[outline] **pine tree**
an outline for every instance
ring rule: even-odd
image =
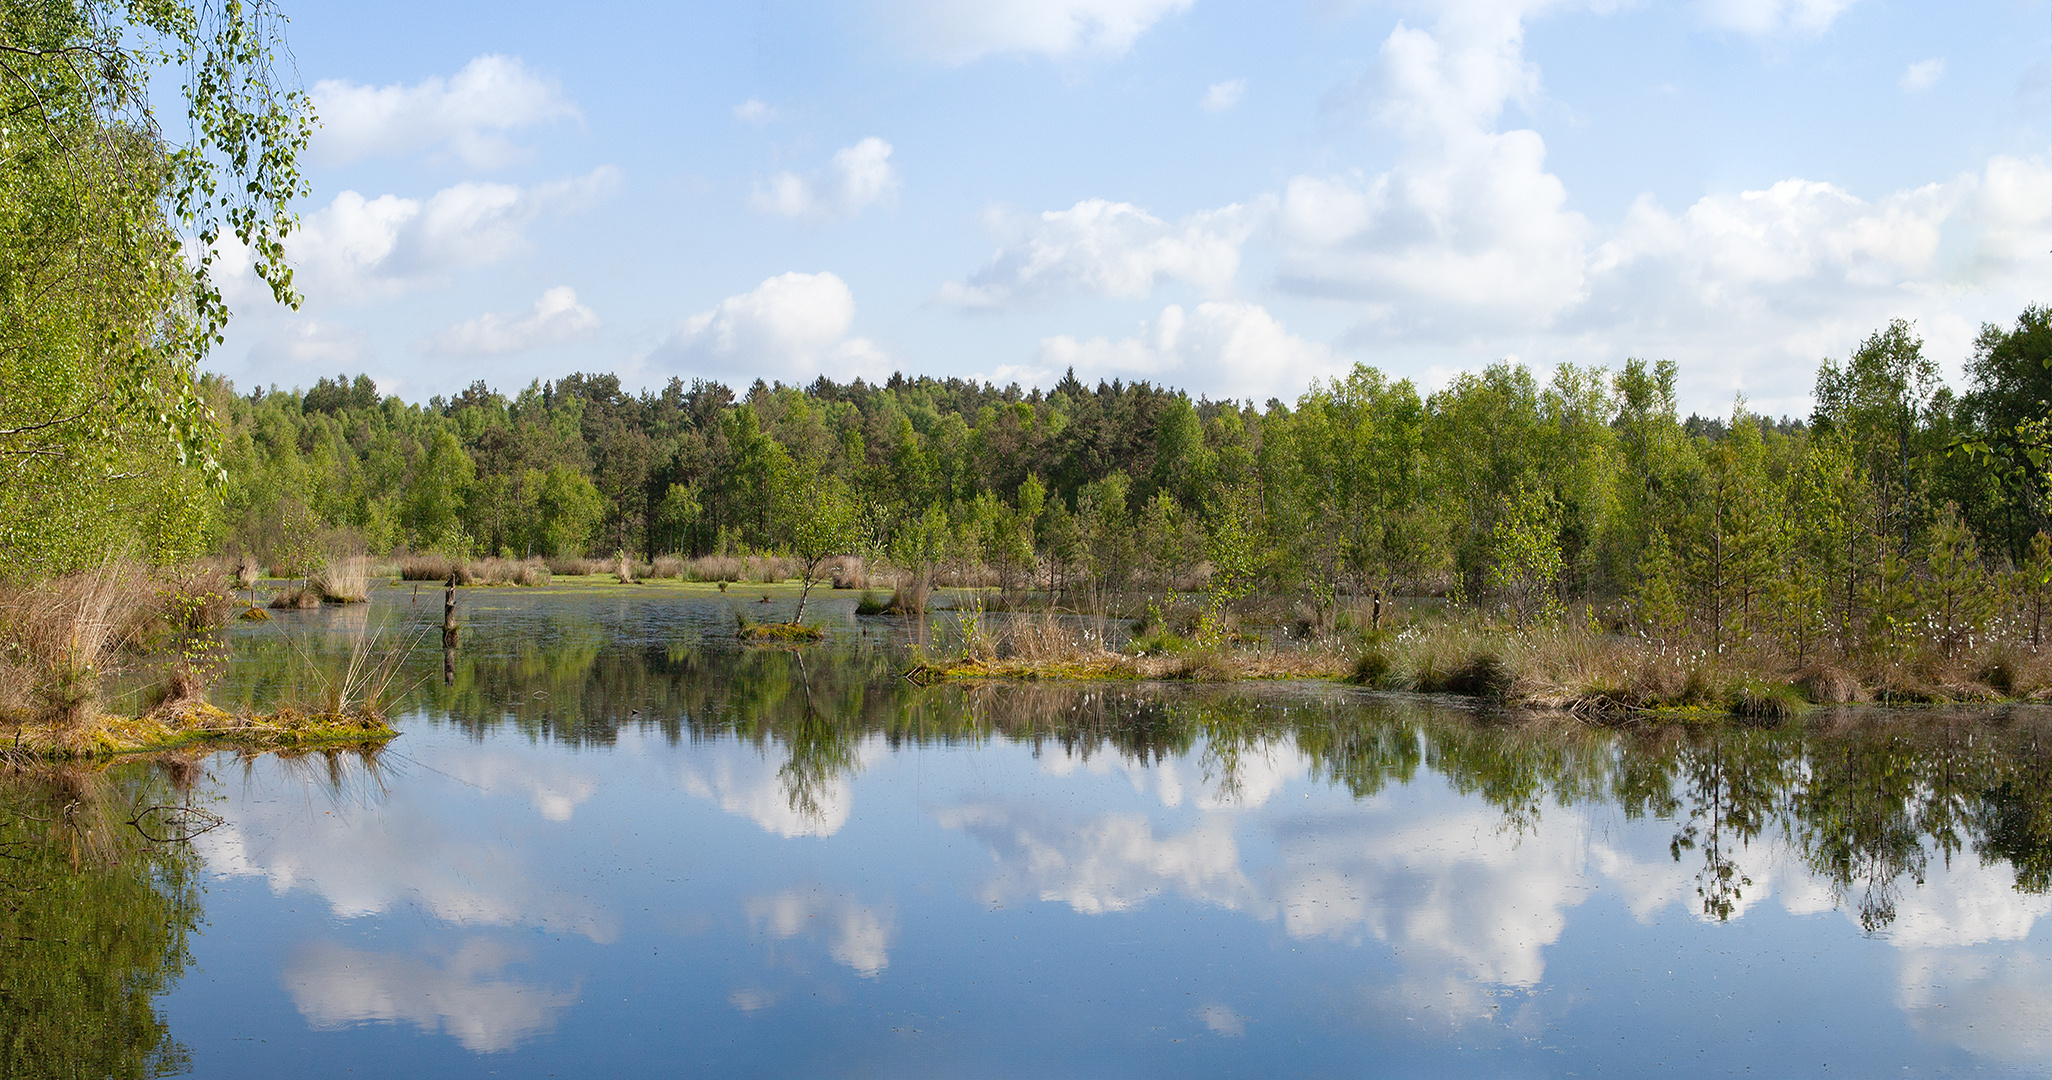
[[[1946,503],[1927,534],[1924,553],[1928,574],[1921,596],[1929,637],[1948,660],[1984,629],[1993,607],[1990,585],[1976,542],[1962,519],[1957,504]]]

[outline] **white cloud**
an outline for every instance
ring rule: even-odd
[[[1083,51],[1122,55],[1138,37],[1166,16],[1187,11],[1194,0],[983,0],[974,4],[955,0],[898,0],[892,6],[900,31],[916,50],[948,63],[966,63],[986,55],[1014,52],[1036,53],[1059,59]]]
[[[548,289],[530,308],[518,312],[488,313],[452,327],[415,344],[418,351],[445,356],[498,356],[563,342],[587,335],[600,324],[596,313],[578,301],[575,291],[567,285]]]
[[[900,178],[889,161],[892,145],[878,137],[871,137],[836,152],[826,176],[802,177],[792,172],[781,172],[756,188],[751,198],[751,206],[758,211],[794,219],[816,221],[850,216],[895,194]]]
[[[432,77],[412,85],[364,86],[341,80],[322,80],[311,91],[322,124],[311,146],[318,159],[336,164],[377,156],[403,156],[433,150],[446,151],[471,167],[492,168],[519,159],[524,153],[505,136],[512,131],[580,114],[558,83],[529,71],[518,58],[489,54],[475,58],[451,78]]]
[[[948,282],[936,293],[939,301],[964,307],[987,308],[1077,292],[1116,297],[1144,297],[1163,279],[1186,281],[1214,294],[1230,290],[1240,265],[1241,248],[1271,210],[1272,200],[1264,199],[1194,214],[1173,225],[1131,204],[1097,199],[1085,200],[1066,210],[1044,212],[1032,219],[1007,225],[1023,234],[1000,250],[986,267],[964,282]]]
[[[410,953],[377,953],[321,942],[300,947],[283,973],[283,984],[300,1012],[315,1029],[333,1029],[364,1022],[408,1022],[424,1033],[446,1032],[472,1053],[501,1053],[555,1027],[559,1015],[579,1000],[579,990],[560,991],[503,978],[498,973],[521,956],[512,950],[483,939],[470,939],[441,966]]]
[[[1384,42],[1373,76],[1354,91],[1376,123],[1401,135],[1405,146],[1395,167],[1378,175],[1299,176],[1287,184],[1277,224],[1282,248],[1279,279],[1292,292],[1356,301],[1373,320],[1415,328],[1454,327],[1464,334],[1486,326],[1541,325],[1582,298],[1588,222],[1568,207],[1565,186],[1545,168],[1545,143],[1533,130],[1496,131],[1496,122],[1507,102],[1531,99],[1539,90],[1539,72],[1522,57],[1522,12],[1514,5],[1457,5],[1448,8],[1430,33],[1399,24]]]
[[[1101,337],[1081,341],[1066,335],[1041,340],[1038,358],[1041,370],[1059,370],[1070,366],[1090,375],[1122,373],[1194,388],[1205,393],[1258,400],[1268,395],[1298,392],[1313,379],[1336,374],[1344,365],[1329,347],[1294,336],[1259,304],[1212,300],[1187,311],[1179,305],[1168,305],[1156,319],[1143,323],[1137,335],[1114,341]]]
[[[1851,7],[1857,0],[1701,0],[1701,9],[1706,20],[1713,26],[1759,36],[1790,31],[1819,34],[1828,29],[1838,16]]]
[[[309,301],[351,301],[374,295],[391,295],[442,281],[449,271],[494,263],[528,250],[524,229],[538,218],[574,212],[592,203],[615,187],[618,173],[609,166],[580,177],[529,188],[506,184],[468,181],[448,187],[423,200],[387,194],[370,199],[354,191],[343,191],[327,206],[306,216],[301,228],[287,239],[287,249]]]
[[[1221,112],[1231,109],[1243,99],[1249,82],[1244,78],[1238,78],[1213,84],[1209,86],[1200,103],[1201,107],[1208,112]]]
[[[802,381],[823,373],[838,380],[888,375],[891,361],[881,348],[867,339],[847,336],[856,310],[852,292],[841,278],[830,272],[814,273],[788,272],[768,279],[750,292],[726,298],[713,308],[692,316],[647,359],[660,366],[746,380],[758,377]]]
[[[1589,300],[1557,322],[1554,348],[1586,355],[1658,355],[1672,358],[1722,397],[1743,389],[1758,409],[1805,411],[1811,376],[1820,357],[1838,355],[1896,316],[1916,320],[1934,357],[1964,357],[1981,320],[2008,320],[2052,284],[2040,255],[2052,242],[2052,165],[1997,157],[1980,172],[1868,200],[1832,184],[1790,178],[1760,190],[1706,196],[1677,215],[1642,197],[1615,235],[1592,251],[1587,270]]]
[[[756,125],[765,124],[775,119],[778,114],[776,108],[757,98],[751,98],[733,108],[732,113],[737,120]]]
[[[1913,1029],[1924,1038],[1948,1042],[1972,1053],[2028,1069],[2040,1068],[2052,1051],[2052,962],[2033,949],[2010,947],[1995,953],[1975,953],[1962,950],[1910,950],[1903,956],[1899,978],[1898,1002]]]
[[[1946,69],[1946,61],[1942,58],[1933,58],[1909,64],[1899,81],[1900,89],[1910,93],[1919,93],[1932,87],[1942,78]]]
[[[781,940],[827,932],[829,955],[865,978],[875,978],[890,965],[888,951],[896,934],[894,913],[861,905],[851,896],[820,893],[817,889],[805,892],[787,891],[769,896],[749,898],[743,905],[752,927]],[[752,1011],[746,1003],[734,1002],[742,1011]]]
[[[355,370],[370,360],[372,353],[367,337],[360,331],[311,318],[297,318],[277,326],[251,346],[250,361],[268,368],[329,371]]]

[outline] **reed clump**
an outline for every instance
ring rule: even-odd
[[[868,589],[870,585],[870,577],[864,560],[858,556],[843,556],[827,563],[826,573],[832,588],[836,590],[857,589]]]
[[[371,562],[366,556],[349,556],[328,561],[309,579],[308,588],[317,594],[320,601],[346,604],[367,602],[371,577]]]
[[[157,700],[192,700],[218,675],[219,647],[213,636],[231,609],[219,569],[195,565],[154,570],[132,560],[116,558],[80,572],[40,582],[0,589],[0,721],[13,725],[18,740],[26,732],[42,732],[59,741],[70,740],[105,717],[107,685],[117,675],[156,670],[163,684],[148,693]]]
[[[385,721],[403,651],[382,649],[374,636],[361,642],[337,675],[306,659],[317,692],[273,715],[231,716],[205,700],[225,661],[226,645],[217,633],[231,610],[226,575],[218,565],[150,568],[132,560],[110,559],[91,569],[49,580],[0,588],[0,732],[14,751],[41,758],[94,757],[210,741],[254,748],[374,741],[392,736]],[[150,705],[137,716],[114,711],[109,688],[116,680],[145,682],[133,692]]]

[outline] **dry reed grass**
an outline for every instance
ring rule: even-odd
[[[282,711],[302,713],[323,720],[385,720],[394,701],[413,688],[394,690],[401,669],[407,657],[427,634],[424,629],[403,647],[387,647],[382,629],[358,632],[352,636],[350,654],[338,672],[314,656],[305,642],[296,640],[292,643],[313,685],[309,698]]]
[[[866,589],[870,587],[870,577],[864,560],[858,556],[842,556],[830,561],[826,566],[825,571],[832,589]]]
[[[97,716],[102,690],[102,677],[118,671],[123,646],[138,637],[149,620],[159,617],[159,585],[133,560],[115,558],[90,569],[11,592],[0,599],[0,632],[5,638],[5,673],[0,675],[0,706],[10,713],[63,732],[75,732]]]
[[[1251,679],[1336,678],[1348,671],[1349,655],[1336,649],[1278,649],[1261,646],[1225,646],[1195,647],[1164,655],[1143,655],[1113,649],[1098,630],[1087,621],[1050,615],[989,620],[979,612],[965,612],[960,618],[960,635],[954,655],[916,667],[917,677],[1034,679],[1134,679],[1220,682]]]
[[[289,610],[308,610],[320,608],[322,601],[321,589],[311,584],[303,586],[290,586],[274,594],[267,605],[272,609]]]
[[[512,560],[495,557],[473,560],[453,560],[437,555],[409,555],[397,560],[401,581],[446,581],[453,575],[459,585],[497,585],[538,586],[550,584],[553,573],[565,572],[551,568],[554,561],[540,559]]]
[[[309,579],[309,588],[318,593],[320,600],[338,603],[367,603],[371,571],[370,560],[364,556],[349,556],[330,560]]]

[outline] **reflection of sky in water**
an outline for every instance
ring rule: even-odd
[[[511,726],[474,731],[415,715],[381,769],[332,788],[308,768],[217,759],[210,789],[229,824],[197,841],[212,878],[195,967],[165,1006],[199,1073],[625,1075],[1646,1075],[1928,1075],[1973,1069],[2039,1074],[2052,1048],[2052,944],[2040,926],[2049,898],[2019,892],[2007,862],[1929,849],[1922,882],[1896,882],[1891,921],[1867,933],[1852,898],[1817,879],[1798,839],[1774,827],[1721,848],[1738,888],[1724,922],[1705,914],[1703,848],[1673,850],[1674,814],[1630,815],[1605,798],[1543,799],[1511,816],[1428,766],[1356,799],[1290,734],[1137,752],[1110,734],[1065,744],[989,735],[955,743],[809,735],[833,769],[797,768],[783,739],[746,729],[746,715],[695,734],[629,719],[592,738],[557,741]],[[812,688],[823,708],[852,708],[825,685]]]
[[[263,762],[220,775],[228,826],[199,841],[216,882],[199,956],[247,923],[263,940],[246,940],[299,1019],[263,1037],[282,1042],[446,1046],[457,1072],[503,1059],[648,1067],[662,1049],[717,1039],[711,1065],[769,1074],[925,1071],[927,1063],[1005,1064],[1020,1041],[1053,1040],[1028,1057],[1056,1071],[1175,1062],[1201,1073],[1276,1065],[1294,1073],[1365,1054],[1408,1076],[1646,1068],[1775,1066],[1801,1076],[1888,1065],[1892,1074],[2041,1063],[2052,1018],[2052,967],[2036,929],[2047,900],[2015,892],[2008,867],[1962,856],[1900,893],[1895,922],[1868,936],[1777,836],[1735,850],[1747,888],[1728,923],[1701,914],[1693,855],[1670,856],[1671,821],[1631,821],[1602,804],[1550,808],[1523,829],[1429,774],[1358,802],[1318,780],[1286,737],[1243,751],[1233,796],[1201,748],[1147,762],[1103,750],[1073,757],[1058,747],[890,748],[871,736],[808,816],[794,811],[775,748],[725,738],[675,744],[628,729],[609,750],[568,752],[516,738],[468,739],[423,727],[380,780],[330,797],[307,777]],[[201,1047],[236,1030],[233,1015],[195,1008],[180,1037]],[[234,991],[189,979],[178,998]],[[659,1019],[660,1037],[621,1041]]]

